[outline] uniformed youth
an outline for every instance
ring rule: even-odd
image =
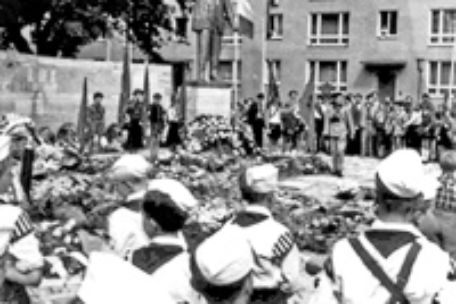
[[[404,109],[400,103],[396,102],[394,106],[394,109],[389,118],[387,125],[391,127],[392,146],[392,150],[394,151],[404,147],[404,140],[405,130],[404,126],[407,120],[407,116]]]
[[[104,133],[105,125],[105,109],[102,103],[104,96],[101,92],[96,92],[93,96],[93,103],[88,109],[88,117],[90,132],[90,150],[93,151],[93,149],[99,150],[101,147],[101,139]]]
[[[133,94],[133,98],[130,102],[127,107],[126,113],[128,118],[128,136],[126,144],[126,149],[131,150],[136,150],[144,147],[144,143],[143,140],[144,136],[144,132],[142,124],[143,121],[145,108],[144,103],[144,93],[141,89],[136,89]]]
[[[288,229],[273,218],[271,211],[267,207],[273,200],[278,181],[278,169],[269,164],[249,168],[241,174],[239,182],[242,197],[246,205],[233,219],[224,226],[222,230],[241,227],[249,242],[254,253],[256,266],[253,275],[254,292],[250,303],[285,303],[288,298],[295,295],[299,296],[304,289],[300,275],[300,256],[299,251],[291,233]]]
[[[198,205],[197,201],[188,189],[178,181],[170,179],[158,179],[149,181],[142,206],[143,225],[154,225],[156,228],[153,234],[148,236],[152,239],[148,245],[138,249],[133,252],[132,260],[133,264],[149,274],[153,274],[160,268],[180,254],[188,250],[188,244],[184,237],[182,230],[190,214]]]
[[[333,104],[332,110],[327,113],[325,123],[324,134],[330,139],[330,149],[333,161],[333,170],[335,175],[339,176],[343,176],[343,171],[345,151],[347,146],[347,137],[354,138],[354,130],[352,117],[344,107],[344,98],[342,94],[335,94]]]
[[[356,237],[346,238],[336,243],[326,264],[325,271],[314,299],[309,303],[350,303],[354,304],[375,303],[408,303],[413,304],[454,303],[456,289],[454,271],[449,255],[427,239],[415,226],[429,206],[429,198],[435,197],[437,183],[432,183],[430,178],[425,175],[420,156],[416,151],[402,149],[393,153],[380,164],[376,173],[376,191],[377,219],[367,230]]]

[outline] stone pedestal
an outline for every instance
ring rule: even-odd
[[[206,114],[207,115],[219,115],[224,117],[229,120],[231,117],[233,105],[233,90],[231,84],[222,82],[209,83],[195,82],[186,82],[186,103],[184,112],[185,114],[185,121],[190,122],[200,115]]]

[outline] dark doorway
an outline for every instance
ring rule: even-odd
[[[392,100],[394,100],[395,96],[395,90],[396,76],[394,72],[389,69],[380,69],[382,70],[378,70],[377,74],[378,78],[378,93],[380,101],[384,102],[385,98],[388,97]]]

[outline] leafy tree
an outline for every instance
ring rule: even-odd
[[[36,47],[36,52],[41,55],[71,57],[76,54],[80,46],[92,41],[102,36],[109,36],[114,30],[127,35],[130,40],[136,42],[148,55],[154,55],[161,42],[161,34],[163,30],[169,30],[168,7],[160,0],[0,0],[0,26],[5,29],[2,41],[3,48],[12,43],[18,51],[25,53],[33,53],[30,42],[25,39],[21,33],[22,29],[29,25],[32,29],[32,41]]]

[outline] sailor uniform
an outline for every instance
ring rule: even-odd
[[[177,256],[187,250],[187,244],[182,234],[180,232],[178,236],[166,235],[158,236],[152,239],[149,245],[138,249],[132,254],[132,264],[149,274],[152,274]]]
[[[449,302],[435,302],[441,292],[448,293],[455,290],[456,285],[447,278],[455,274],[448,254],[429,241],[412,224],[395,224],[376,221],[369,230],[357,238],[340,240],[335,246],[326,268],[326,274],[323,280],[330,280],[333,290],[339,302],[335,301],[325,303],[351,303],[355,304],[368,303],[378,304],[383,303],[419,303],[451,303]],[[329,283],[322,280],[323,285]]]
[[[297,293],[303,289],[301,280],[299,276],[300,262],[299,252],[290,232],[286,227],[274,220],[270,211],[266,207],[253,205],[247,207],[221,229],[229,229],[234,225],[242,228],[251,245],[255,255],[255,267],[253,273],[254,294],[252,298],[252,303],[266,301],[262,303],[281,303],[286,301],[286,296]]]

